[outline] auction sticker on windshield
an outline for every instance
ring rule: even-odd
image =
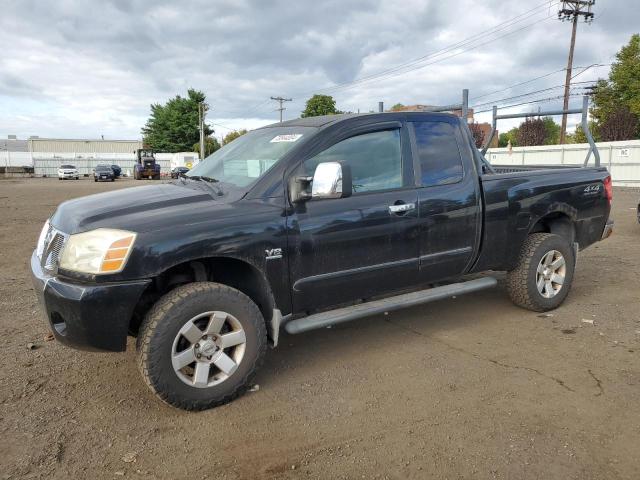
[[[298,139],[304,135],[301,134],[281,134],[283,135],[278,135],[271,140],[270,143],[287,142],[294,142],[298,140]]]

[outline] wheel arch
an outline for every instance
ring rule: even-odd
[[[193,259],[171,266],[155,277],[140,299],[130,322],[129,333],[137,336],[137,331],[146,313],[158,299],[177,287],[189,283],[206,281],[220,283],[239,290],[255,302],[263,316],[267,325],[271,327],[274,320],[274,310],[277,308],[271,288],[266,278],[259,269],[247,261],[233,257],[225,257],[214,256]],[[272,329],[268,328],[271,336]]]
[[[558,235],[568,240],[572,245],[575,241],[576,237],[576,228],[575,213],[570,210],[562,209],[548,212],[533,222],[528,232],[529,235],[535,233],[550,233]]]

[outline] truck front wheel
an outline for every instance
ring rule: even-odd
[[[516,268],[507,274],[507,288],[512,301],[517,305],[530,310],[541,312],[557,308],[566,298],[570,290],[575,268],[575,258],[573,249],[567,240],[558,235],[546,233],[536,233],[528,236],[522,247]]]
[[[242,292],[224,285],[210,282],[197,282],[179,287],[164,296],[151,308],[141,325],[137,341],[138,365],[147,384],[156,395],[168,404],[187,410],[203,410],[229,402],[246,391],[265,354],[267,342],[267,337],[264,319],[256,304]]]

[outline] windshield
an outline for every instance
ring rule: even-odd
[[[290,150],[297,144],[313,134],[316,129],[312,127],[274,127],[251,131],[230,142],[206,158],[186,174],[187,178],[201,178],[208,177],[224,183],[229,183],[239,187],[244,187],[254,182],[265,174],[271,168]]]
[[[76,168],[72,165],[61,165],[61,167],[59,168],[66,169],[74,169]]]

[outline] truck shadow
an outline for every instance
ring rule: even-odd
[[[479,323],[495,323],[497,311],[503,316],[530,316],[535,314],[520,309],[511,303],[504,288],[504,283],[500,282],[497,288],[391,312],[385,315],[376,315],[345,323],[296,335],[290,335],[283,331],[277,348],[269,351],[265,362],[256,380],[259,383],[280,383],[283,377],[297,372],[304,376],[312,374],[314,369],[323,364],[329,368],[370,348],[377,350],[381,355],[401,349],[407,341],[407,335],[419,335],[424,337],[463,330]]]

